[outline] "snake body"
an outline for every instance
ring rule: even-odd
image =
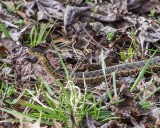
[[[110,77],[113,72],[115,72],[116,76],[120,76],[125,77],[123,76],[128,76],[136,74],[140,72],[147,62],[149,60],[145,60],[141,61],[130,63],[121,64],[113,66],[107,67],[105,70],[106,78]],[[66,77],[64,71],[60,70],[56,70],[50,63],[46,56],[40,51],[31,49],[28,49],[29,54],[31,54],[34,56],[38,57],[39,60],[41,64],[49,74],[53,76],[57,79],[64,81],[66,80]],[[84,81],[88,84],[98,83],[104,80],[104,74],[102,69],[93,71],[85,72],[75,72],[74,77],[74,78],[78,84],[83,84],[84,82]],[[160,56],[158,56],[154,58],[153,57],[150,64],[147,70],[152,71],[160,71]]]

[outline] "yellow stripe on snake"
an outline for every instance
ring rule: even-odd
[[[112,72],[116,72],[115,73],[118,78],[119,76],[123,77],[132,75],[136,74],[140,72],[147,62],[149,60],[143,60],[145,61],[141,61],[130,63],[121,64],[113,66],[107,67],[105,70],[106,74],[106,78],[110,77],[112,73]],[[59,79],[63,81],[67,80],[66,79],[65,73],[61,70],[58,70],[53,67],[50,63],[46,56],[45,57],[44,53],[40,52],[39,51],[32,48],[27,50],[29,54],[30,54],[37,57],[39,60],[41,64],[49,74],[53,76],[54,78]],[[74,78],[78,85],[79,84],[83,84],[85,79],[85,82],[88,84],[98,83],[104,80],[104,76],[103,71],[102,69],[98,70],[85,72],[75,72],[74,74]],[[150,64],[147,70],[152,71],[160,71],[160,56],[158,56],[152,59]]]

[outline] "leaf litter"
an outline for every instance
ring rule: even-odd
[[[159,49],[160,35],[160,4],[159,0],[107,0],[62,0],[36,0],[16,1],[4,0],[0,2],[0,23],[6,27],[11,38],[6,37],[4,30],[1,26],[0,31],[0,81],[6,82],[6,87],[12,85],[21,93],[25,89],[36,89],[37,79],[41,77],[56,90],[56,95],[58,94],[59,88],[55,82],[55,78],[49,74],[39,62],[37,58],[27,53],[27,49],[31,47],[36,47],[42,50],[48,59],[51,65],[57,69],[62,69],[60,62],[55,50],[53,48],[53,43],[58,47],[68,71],[74,75],[73,70],[80,71],[91,71],[101,69],[101,50],[104,49],[104,60],[107,67],[122,63],[133,62],[150,58],[154,50]],[[116,84],[118,95],[114,95],[115,88],[114,90],[112,78],[108,78],[108,84],[113,96],[112,101],[109,101],[108,95],[106,93],[106,83],[99,83],[92,88],[88,86],[89,92],[91,92],[96,101],[102,100],[104,110],[110,111],[113,116],[118,118],[102,121],[87,113],[85,115],[80,121],[85,126],[91,128],[97,127],[104,128],[119,127],[117,128],[128,127],[144,128],[151,127],[159,128],[160,124],[159,118],[160,114],[159,109],[159,103],[160,99],[159,95],[159,91],[152,93],[158,88],[160,83],[158,74],[152,74],[148,73],[138,84],[133,94],[129,91],[131,86],[135,82],[136,76],[132,76],[116,78]],[[45,23],[56,24],[51,29],[45,40],[40,42],[39,46],[32,46],[31,42],[34,41],[29,39],[33,25],[41,26],[41,23]],[[1,126],[13,127],[20,126],[18,123],[10,124],[5,122],[6,119],[4,111],[0,111],[1,115],[0,122],[3,122]],[[21,127],[40,127],[41,121],[37,119],[37,121],[23,125],[21,124]],[[5,103],[5,99],[4,101],[0,101],[0,108],[11,109],[9,104]],[[56,121],[54,120],[51,127],[63,127],[63,122]],[[1,91],[4,90],[1,83],[0,91],[1,97],[8,96]],[[10,99],[14,99],[20,94],[17,92],[11,95]],[[77,118],[71,117],[75,120],[73,126],[76,127],[78,120]],[[24,101],[28,100],[23,95],[20,100]],[[144,102],[143,100],[151,94],[154,93]],[[151,106],[146,109],[145,103]],[[155,54],[159,57],[159,51]],[[85,89],[80,87],[83,93]],[[48,26],[46,32],[51,28]],[[17,108],[17,111],[24,111]],[[46,101],[41,96],[42,101]],[[8,120],[11,116],[7,115]],[[35,35],[40,33],[32,33]]]

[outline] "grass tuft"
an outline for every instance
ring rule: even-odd
[[[30,46],[34,46],[32,47],[36,46],[41,43],[45,43],[44,42],[51,31],[53,27],[57,21],[57,19],[50,28],[51,29],[47,30],[49,28],[50,22],[47,24],[43,24],[45,23],[38,24],[38,23],[33,26],[31,30],[29,38],[30,42]]]

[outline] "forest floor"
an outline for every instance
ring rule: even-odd
[[[160,44],[160,0],[1,0],[0,3],[0,95],[0,128],[96,128],[160,128]]]

